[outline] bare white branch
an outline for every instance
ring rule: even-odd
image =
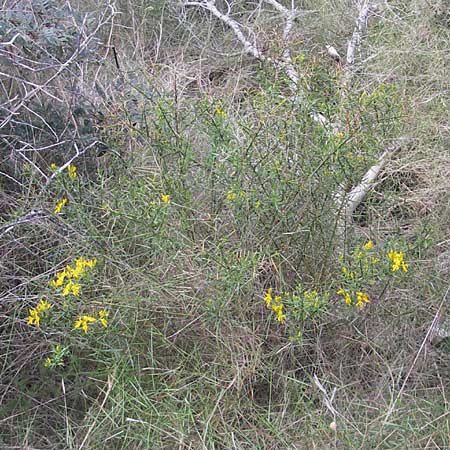
[[[336,388],[333,388],[333,390],[330,395],[323,385],[319,380],[316,374],[315,373],[313,379],[317,388],[322,392],[323,396],[323,400],[326,407],[332,415],[334,419],[335,419],[338,414],[339,414],[337,410],[334,408],[333,403],[336,392]]]
[[[8,233],[14,228],[19,225],[26,223],[32,222],[46,217],[46,214],[41,210],[33,210],[13,221],[0,227],[0,238]]]
[[[1,42],[0,45],[3,46],[13,45],[15,41],[20,35],[20,33],[16,33],[16,35],[11,38],[10,41],[6,42]]]
[[[74,156],[72,157],[67,161],[53,173],[50,177],[46,177],[47,179],[45,186],[46,187],[50,184],[53,179],[55,178],[77,159],[82,155],[99,143],[100,142],[96,140],[82,150],[79,149],[77,144],[75,141],[73,144],[75,148],[76,152]]]
[[[214,1],[189,1],[184,3],[185,6],[197,6],[209,11],[216,17],[231,28],[240,42],[241,42],[244,47],[245,52],[249,54],[257,59],[261,60],[265,60],[267,59],[257,47],[249,41],[242,30],[242,26],[235,20],[228,15],[223,13],[217,9]]]
[[[362,38],[363,33],[367,26],[368,15],[370,10],[370,5],[364,1],[360,3],[359,14],[356,23],[352,36],[347,48],[346,62],[351,67],[354,63],[356,50],[360,43]]]
[[[335,193],[334,197],[341,214],[338,220],[337,231],[338,236],[343,237],[347,226],[353,222],[353,215],[356,209],[361,203],[369,191],[373,188],[380,173],[382,171],[389,159],[400,147],[401,140],[397,143],[387,148],[382,154],[376,163],[367,170],[360,183],[352,189],[346,194],[342,190]]]
[[[346,216],[350,218],[353,214],[356,209],[362,201],[368,192],[373,186],[376,179],[381,171],[384,167],[390,154],[390,153],[387,149],[380,157],[376,164],[370,167],[369,169],[362,178],[360,183],[351,190],[346,196],[345,204],[346,204],[345,210]]]

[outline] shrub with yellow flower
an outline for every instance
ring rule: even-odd
[[[49,310],[52,306],[49,302],[44,299],[41,299],[35,308],[31,309],[29,309],[29,314],[27,318],[27,324],[31,325],[35,325],[39,328],[41,319],[47,310]]]
[[[408,266],[404,261],[404,253],[402,252],[398,252],[394,250],[391,250],[388,254],[388,258],[392,261],[392,265],[391,269],[393,273],[397,271],[401,268],[405,274],[408,270]]]
[[[372,240],[368,240],[365,244],[357,247],[346,259],[346,265],[341,266],[341,270],[343,274],[337,294],[342,296],[346,304],[361,308],[365,306],[369,301],[369,296],[366,290],[368,286],[372,286],[383,280],[386,276],[386,265],[380,264],[382,252],[376,250]],[[390,272],[396,272],[400,270],[406,273],[408,270],[408,266],[404,260],[404,253],[395,250],[391,250],[386,254],[390,262]],[[341,259],[343,262],[344,258],[342,255]]]
[[[266,293],[264,297],[264,300],[266,304],[266,307],[271,309],[276,313],[278,322],[282,323],[284,322],[286,317],[283,312],[284,305],[283,304],[282,298],[281,296],[277,296],[273,297],[272,294],[273,291],[272,288],[269,288]]]
[[[62,296],[67,296],[70,294],[79,297],[81,286],[79,283],[72,281],[75,279],[79,279],[84,276],[87,268],[92,268],[96,266],[97,262],[95,258],[87,260],[82,257],[76,259],[74,266],[67,265],[64,270],[57,273],[54,279],[50,281],[50,285],[55,288],[63,287],[62,292]]]
[[[79,329],[81,328],[84,332],[86,334],[88,330],[90,325],[95,323],[98,321],[104,328],[108,328],[108,322],[107,320],[109,316],[109,312],[105,310],[100,310],[98,313],[98,318],[90,315],[82,315],[77,318],[74,323],[74,329]]]
[[[78,317],[79,318],[75,320],[74,324],[74,328],[76,329],[80,328],[85,332],[83,333],[87,333],[89,325],[96,322],[97,320],[95,317],[87,315],[83,315]]]

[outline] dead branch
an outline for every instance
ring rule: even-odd
[[[210,12],[217,18],[231,28],[238,39],[242,44],[246,53],[254,57],[259,60],[264,61],[268,59],[263,54],[256,46],[257,45],[251,43],[242,30],[242,26],[235,20],[228,15],[223,13],[217,9],[215,5],[215,1],[209,1],[205,0],[203,1],[189,1],[184,3],[184,6],[195,6],[200,7]]]
[[[367,24],[369,13],[372,7],[371,7],[370,3],[364,0],[360,0],[358,7],[359,11],[351,38],[347,46],[346,59],[344,82],[344,86],[349,84],[353,75],[354,70],[355,58],[356,51],[360,44],[364,33],[367,28]]]

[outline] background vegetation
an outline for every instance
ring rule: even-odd
[[[175,1],[66,2],[55,0],[5,1],[0,8],[0,267],[0,448],[38,449],[443,449],[449,447],[450,327],[448,323],[448,278],[450,273],[448,91],[449,2],[424,0],[379,2],[369,16],[368,28],[359,47],[352,84],[345,85],[345,68],[328,57],[325,45],[332,44],[344,55],[359,11],[354,2],[328,0],[295,2],[298,13],[289,43],[303,101],[295,101],[284,68],[248,56],[228,26],[201,8]],[[268,58],[277,59],[285,47],[281,16],[266,3],[235,2],[230,13]],[[337,193],[351,191],[386,148],[394,148],[379,178],[343,229]],[[320,112],[339,126],[338,134],[314,120],[312,112]],[[227,4],[218,1],[216,6],[226,12]]]

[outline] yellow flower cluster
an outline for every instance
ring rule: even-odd
[[[338,295],[342,295],[346,304],[362,308],[365,304],[369,303],[369,298],[367,293],[361,290],[361,286],[369,284],[373,285],[376,278],[380,279],[383,275],[383,271],[378,264],[380,263],[380,258],[376,257],[371,251],[374,247],[374,243],[370,240],[363,245],[356,248],[349,258],[349,264],[352,270],[345,265],[341,267],[344,276],[341,286],[337,292]],[[404,260],[404,253],[394,250],[390,250],[387,255],[391,263],[391,271],[395,272],[401,269],[404,273],[408,271],[408,266]],[[340,260],[344,260],[343,255]]]
[[[350,261],[349,263],[353,270],[344,265],[341,268],[344,277],[343,284],[337,292],[338,295],[342,295],[344,300],[347,305],[352,305],[361,308],[367,303],[369,303],[369,299],[368,294],[359,290],[359,285],[368,281],[372,275],[375,265],[379,263],[379,259],[373,256],[371,251],[374,247],[373,241],[369,240],[364,245],[357,247],[350,257]]]
[[[357,291],[355,292],[356,296],[356,302],[353,304],[357,307],[361,308],[367,303],[369,303],[369,298],[367,293],[361,291]],[[351,292],[348,291],[343,288],[340,288],[337,292],[338,295],[342,295],[344,298],[346,304],[348,305],[352,305],[353,301]]]
[[[76,329],[80,328],[86,333],[87,333],[89,325],[98,321],[99,321],[104,328],[108,328],[108,323],[107,318],[109,317],[109,313],[104,310],[98,311],[98,319],[92,316],[86,315],[79,316],[77,320],[74,323],[74,328]]]
[[[58,201],[55,207],[54,212],[55,214],[59,214],[60,213],[62,209],[68,201],[68,199],[67,198],[63,198],[59,201]]]
[[[352,299],[350,293],[343,288],[341,287],[337,292],[338,295],[343,295],[344,297],[345,302],[347,305],[351,305],[352,303]]]
[[[59,288],[63,286],[62,295],[65,296],[71,294],[75,296],[79,296],[81,285],[72,280],[80,279],[85,273],[87,268],[94,268],[98,260],[94,259],[87,260],[82,257],[76,259],[74,267],[67,265],[64,270],[57,273],[54,280],[50,281],[50,285],[55,288]]]
[[[362,308],[364,305],[365,304],[369,302],[368,294],[360,291],[357,291],[356,293],[357,297],[356,302],[356,306]]]
[[[408,266],[404,261],[404,253],[402,252],[398,252],[394,250],[392,250],[388,253],[388,257],[392,262],[392,269],[391,267],[392,272],[398,271],[400,268],[406,273],[408,270]]]
[[[36,307],[37,308],[29,309],[29,315],[27,319],[27,324],[32,325],[40,326],[40,321],[43,313],[48,310],[52,307],[52,305],[44,299],[43,300],[42,298]]]
[[[74,179],[77,177],[77,169],[75,165],[71,165],[70,163],[67,169],[68,169],[68,174],[69,178],[73,180]]]
[[[284,322],[286,317],[283,313],[283,307],[284,307],[281,296],[277,296],[273,297],[272,294],[272,288],[269,288],[266,293],[264,299],[267,308],[271,308],[277,315],[277,318],[278,322],[282,323]]]

